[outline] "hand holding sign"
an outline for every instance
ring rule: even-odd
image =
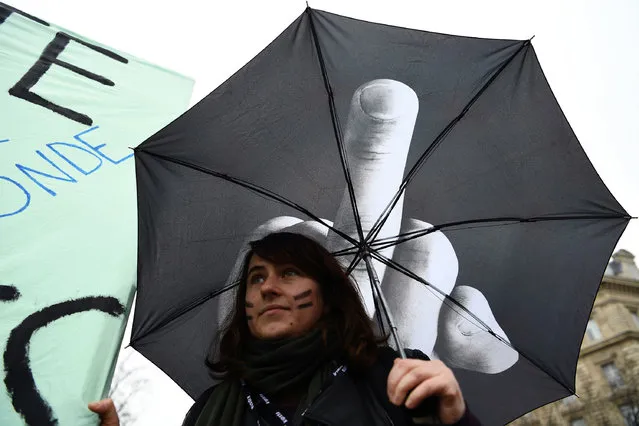
[[[108,398],[99,401],[90,403],[88,407],[90,410],[99,415],[100,419],[100,426],[120,426],[119,418],[114,404],[112,399]]]

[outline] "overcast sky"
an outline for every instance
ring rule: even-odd
[[[446,33],[496,38],[527,39],[534,35],[533,45],[552,88],[567,118],[593,164],[610,190],[631,215],[639,216],[639,61],[636,44],[639,39],[639,2],[635,0],[515,1],[403,1],[311,0],[311,7],[371,21]],[[113,0],[106,2],[79,0],[8,0],[11,5],[94,40],[194,78],[196,82],[193,103],[205,96],[261,50],[305,9],[305,1],[218,1],[184,0],[169,2],[142,0]],[[155,374],[151,374],[155,389],[146,393],[144,402],[139,402],[141,412],[140,425],[179,424],[190,401]],[[618,246],[639,255],[639,225],[635,219],[628,227]]]

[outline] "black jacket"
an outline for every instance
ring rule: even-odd
[[[365,376],[355,376],[351,374],[338,375],[327,388],[315,398],[313,402],[304,412],[303,417],[318,425],[334,426],[409,426],[434,423],[422,422],[426,418],[431,418],[436,406],[436,401],[431,399],[425,401],[415,411],[393,405],[388,399],[386,391],[387,385],[387,378],[394,361],[398,356],[396,352],[390,348],[381,348],[378,360]],[[214,388],[211,387],[200,396],[186,415],[183,426],[194,426],[198,417]],[[468,409],[456,426],[480,426],[479,422]],[[428,356],[417,350],[405,350],[408,357],[428,360]],[[253,413],[247,413],[244,424],[248,426],[255,426],[257,423]],[[261,424],[266,424],[262,419]]]

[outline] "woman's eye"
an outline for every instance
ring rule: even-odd
[[[258,274],[251,276],[249,280],[249,283],[254,284],[258,284],[264,282],[264,277],[261,275],[256,275]]]
[[[285,269],[287,270],[283,271],[283,276],[288,277],[299,276],[300,274],[297,270],[293,269]]]

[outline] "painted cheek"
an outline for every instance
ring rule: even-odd
[[[254,304],[246,300],[245,303],[245,314],[247,321],[251,321],[253,318],[252,311],[253,313]]]

